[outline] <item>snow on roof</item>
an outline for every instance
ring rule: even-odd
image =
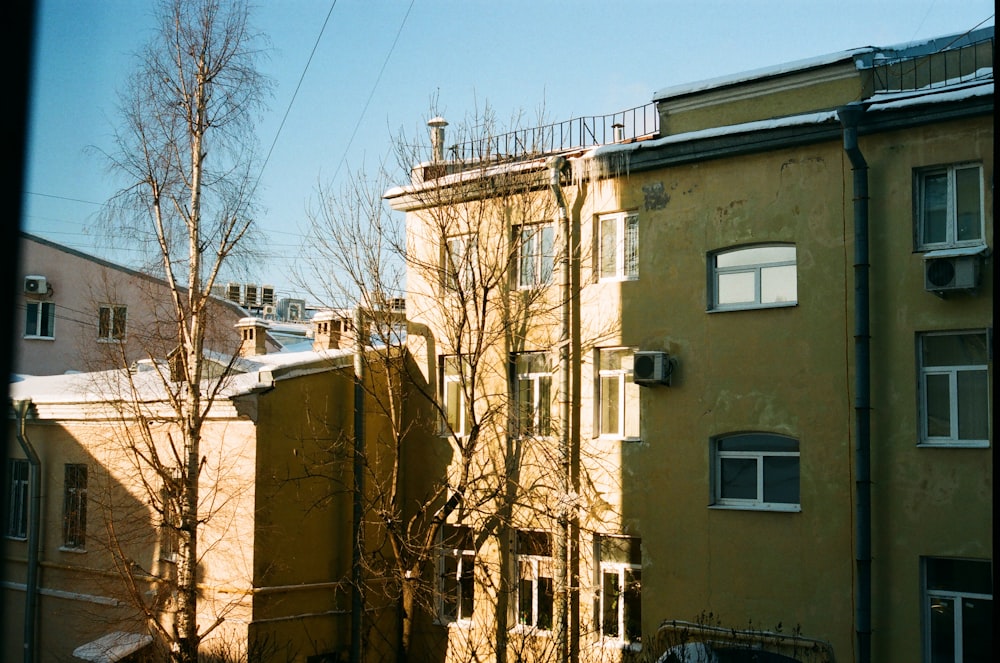
[[[990,79],[985,81],[977,80],[968,84],[932,90],[924,89],[917,91],[890,93],[883,93],[872,96],[869,110],[876,111],[896,110],[911,106],[959,101],[982,96],[992,96],[994,92],[994,84],[992,78],[992,70],[989,70]]]
[[[14,401],[29,399],[37,403],[83,404],[115,401],[133,393],[142,402],[156,402],[166,400],[166,395],[160,374],[150,365],[147,369],[130,373],[123,369],[104,371],[45,376],[13,375],[9,387],[9,398]],[[352,365],[353,350],[280,352],[250,357],[238,357],[233,365],[241,372],[228,377],[220,395],[223,399],[249,393],[263,386],[271,386],[275,381]]]
[[[953,48],[959,48],[993,36],[994,26],[988,26],[963,34],[956,34],[918,40],[884,47],[866,46],[789,62],[748,71],[740,72],[709,79],[667,87],[654,92],[653,102],[737,84],[757,79],[774,77],[811,69],[853,59],[857,68],[862,69],[891,60],[918,56]]]
[[[871,53],[875,50],[872,46],[818,56],[747,71],[722,76],[704,80],[667,87],[654,92],[652,101],[659,101],[674,97],[682,96],[708,90],[737,84],[756,79],[766,78],[788,74],[852,59],[860,55]]]
[[[132,633],[121,631],[113,631],[93,641],[77,647],[73,652],[74,657],[94,663],[115,663],[136,652],[152,643],[153,639],[149,634]]]

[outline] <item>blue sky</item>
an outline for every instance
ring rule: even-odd
[[[607,114],[649,103],[658,89],[868,45],[885,46],[993,25],[994,2],[986,0],[529,0],[258,0],[254,23],[270,38],[272,50],[261,68],[274,79],[275,92],[258,132],[262,151],[275,147],[263,172],[259,193],[265,211],[257,221],[271,251],[248,279],[277,286],[279,295],[299,292],[288,273],[304,253],[308,209],[320,184],[338,186],[354,169],[373,168],[389,154],[393,137],[402,129],[410,136],[426,139],[425,123],[434,97],[440,112],[454,124],[488,104],[502,121],[522,112],[529,127],[542,108],[548,121]],[[38,0],[23,228],[57,242],[128,264],[138,257],[127,250],[112,253],[104,247],[95,220],[100,206],[117,188],[91,147],[109,149],[116,116],[116,92],[135,62],[132,57],[153,33],[153,3],[139,0]]]

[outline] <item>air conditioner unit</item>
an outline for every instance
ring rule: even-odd
[[[980,278],[980,267],[981,259],[979,255],[962,255],[928,258],[924,260],[925,290],[941,295],[946,292],[953,291],[971,290],[978,286]]]
[[[262,310],[262,314],[266,319],[275,317],[276,313],[275,305],[269,304],[264,304]]]
[[[48,290],[47,277],[35,275],[30,275],[25,277],[24,284],[24,292],[28,294],[46,294]]]
[[[669,354],[662,351],[636,351],[633,357],[633,382],[643,386],[669,385],[673,366]]]

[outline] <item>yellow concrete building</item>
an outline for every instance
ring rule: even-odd
[[[760,647],[782,661],[992,661],[992,432],[991,426],[993,283],[993,27],[922,43],[859,49],[657,92],[647,109],[461,141],[446,150],[444,119],[431,120],[431,157],[413,167],[412,180],[384,194],[394,209],[405,211],[409,247],[407,316],[432,330],[433,343],[410,343],[427,384],[436,384],[443,411],[440,434],[456,448],[447,478],[463,506],[449,511],[436,572],[438,604],[419,629],[426,660],[598,660],[737,660],[735,650]],[[580,144],[558,140],[567,135],[597,137]]]

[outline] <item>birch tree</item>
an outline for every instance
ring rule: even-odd
[[[247,250],[252,229],[256,167],[254,125],[270,84],[257,69],[261,37],[252,31],[248,3],[228,0],[160,0],[156,12],[158,30],[137,58],[135,70],[120,94],[120,125],[115,135],[116,150],[108,155],[111,169],[124,185],[109,205],[108,219],[115,235],[149,251],[153,272],[168,282],[170,302],[167,315],[175,350],[171,362],[172,373],[156,362],[176,426],[167,453],[153,453],[140,442],[148,435],[132,436],[134,456],[157,481],[142,479],[152,492],[150,501],[172,514],[176,535],[176,573],[166,619],[153,606],[143,605],[148,624],[169,644],[172,660],[189,663],[197,660],[200,642],[215,625],[198,623],[199,533],[205,522],[198,490],[203,466],[202,431],[207,413],[224,381],[209,371],[205,351],[206,332],[211,324],[211,291],[225,265]],[[137,407],[131,418],[141,424],[145,414]]]

